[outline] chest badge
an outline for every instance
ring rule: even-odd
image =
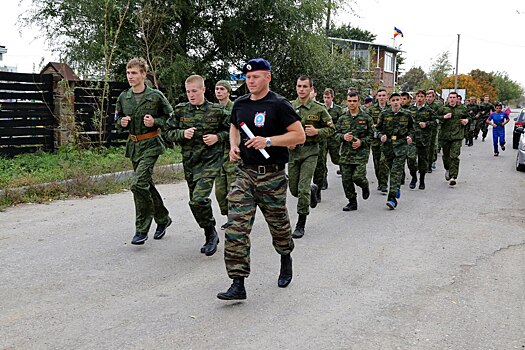
[[[254,122],[255,126],[258,127],[263,127],[265,123],[266,113],[266,111],[262,112],[259,112],[255,113]]]

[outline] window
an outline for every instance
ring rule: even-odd
[[[361,71],[368,71],[369,69],[369,64],[370,54],[368,49],[364,50],[365,49],[362,49],[358,50],[352,50],[351,52],[351,56],[353,60],[354,60]]]
[[[387,72],[394,72],[395,68],[395,58],[393,53],[391,52],[385,52],[384,59],[384,71]]]

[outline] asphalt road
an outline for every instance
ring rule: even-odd
[[[215,256],[206,257],[198,251],[205,238],[196,224],[187,205],[188,195],[185,183],[158,186],[174,220],[164,239],[155,242],[151,236],[144,246],[132,246],[134,209],[131,192],[105,196],[15,207],[0,213],[0,349],[521,349],[525,348],[525,175],[514,169],[516,151],[511,149],[511,122],[507,128],[507,150],[496,159],[492,154],[491,138],[462,149],[459,182],[455,188],[450,188],[445,180],[440,156],[437,170],[428,175],[427,190],[410,190],[404,185],[398,209],[391,211],[385,206],[386,197],[375,190],[377,186],[369,163],[372,194],[367,201],[359,200],[359,211],[342,212],[346,201],[334,166],[330,168],[329,187],[323,194],[323,200],[308,218],[305,237],[297,241],[294,253],[294,279],[287,289],[278,289],[279,256],[273,251],[269,234],[262,216],[258,214],[252,235],[252,274],[246,282],[248,298],[244,303],[219,301],[214,295],[231,285],[224,268],[222,242]],[[294,225],[296,221],[296,200],[289,196],[289,211]],[[225,221],[215,210],[218,223]]]

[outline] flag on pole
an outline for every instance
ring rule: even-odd
[[[396,27],[394,27],[394,37],[395,39],[398,35],[402,35],[400,36],[404,37],[403,32],[399,29]]]

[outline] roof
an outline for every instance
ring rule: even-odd
[[[3,45],[0,44],[0,54],[7,53],[7,48]]]
[[[388,51],[398,53],[403,51],[391,46],[375,43],[357,40],[346,39],[333,37],[328,37],[328,39],[334,41],[338,41],[348,43],[360,44],[370,46],[378,46]]]
[[[57,73],[63,78],[69,81],[76,81],[80,80],[79,78],[73,71],[66,63],[53,62],[49,62],[41,71],[41,73],[48,72],[51,70]]]

